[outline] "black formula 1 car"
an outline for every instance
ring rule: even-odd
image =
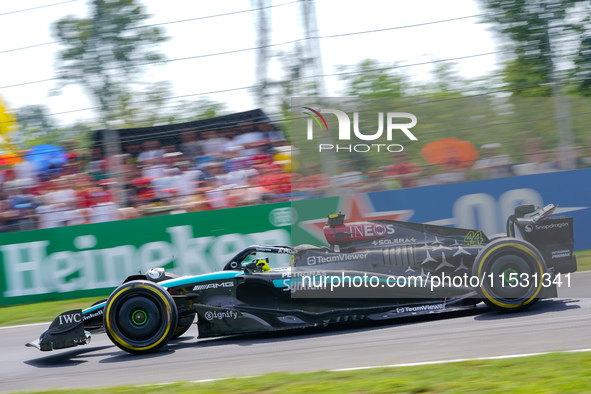
[[[221,271],[195,276],[176,277],[160,268],[153,269],[142,275],[129,276],[109,297],[84,310],[73,310],[60,314],[37,340],[26,345],[45,351],[89,343],[91,332],[105,331],[115,345],[127,352],[141,354],[154,352],[189,329],[196,317],[199,338],[317,326],[355,320],[381,320],[418,314],[435,313],[475,307],[481,301],[500,311],[518,311],[530,307],[540,298],[555,297],[561,281],[577,268],[573,248],[573,218],[550,216],[556,207],[552,205],[537,209],[532,205],[522,205],[507,219],[507,233],[489,239],[481,231],[405,222],[381,220],[345,224],[343,214],[330,214],[323,230],[330,246],[250,246],[233,257]],[[291,256],[290,267],[270,268],[268,258],[246,259],[257,254],[286,254]],[[516,238],[515,228],[522,234]]]

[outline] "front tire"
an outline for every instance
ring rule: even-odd
[[[179,318],[178,322],[177,327],[171,339],[176,339],[180,337],[188,331],[191,327],[195,319],[195,313],[192,313],[192,314]]]
[[[146,354],[155,352],[166,344],[175,333],[178,318],[176,306],[171,296],[166,289],[152,282],[143,280],[138,280],[123,284],[114,291],[107,300],[104,310],[104,325],[106,333],[114,344],[124,351],[135,354]]]
[[[544,281],[544,275],[547,271],[542,255],[531,243],[515,238],[505,237],[496,239],[484,247],[474,262],[472,275],[481,279],[481,286],[477,289],[477,293],[488,306],[494,309],[506,312],[515,312],[524,310],[536,303],[540,296]]]
[[[192,313],[188,315],[179,315],[177,323],[177,327],[171,339],[172,340],[179,338],[189,330],[195,319],[196,313]],[[173,274],[174,273],[165,272],[163,278],[156,280],[157,283],[166,280],[174,279],[179,278],[179,275]]]

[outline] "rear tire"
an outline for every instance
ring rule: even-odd
[[[477,288],[477,293],[488,306],[499,311],[514,312],[525,310],[537,302],[543,288],[544,274],[547,270],[544,260],[540,252],[530,243],[520,239],[506,237],[495,240],[484,247],[476,259],[473,266],[472,275],[482,279],[481,287]]]
[[[489,237],[488,237],[491,242],[500,238],[505,238],[507,237],[506,233],[497,233],[495,234],[494,234]]]
[[[175,333],[178,318],[176,306],[171,296],[166,289],[152,282],[143,280],[138,280],[126,283],[117,288],[106,301],[104,312],[104,326],[107,334],[113,343],[124,351],[135,354],[146,354],[155,352],[166,344]]]

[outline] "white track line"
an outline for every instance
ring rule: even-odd
[[[44,325],[49,325],[52,323],[50,322],[45,322],[41,323],[35,323],[19,325],[9,326],[0,327],[0,330],[7,329],[18,329],[22,328],[29,327]]]
[[[561,351],[532,353],[496,356],[482,357],[458,359],[453,359],[432,361],[409,363],[385,365],[371,366],[348,368],[336,369],[328,370],[332,372],[339,372],[361,370],[383,368],[392,368],[407,367],[428,365],[441,364],[475,361],[489,360],[508,359],[525,357],[545,355],[556,353],[568,353],[587,352],[591,352],[591,347],[586,349],[580,349]]]
[[[455,363],[473,361],[508,359],[526,357],[552,354],[563,353],[568,353],[591,352],[591,348],[584,349],[578,349],[562,351],[546,352],[519,354],[495,356],[473,358],[457,359],[453,359],[433,361],[410,363],[372,366],[336,369],[328,370],[328,372],[341,372],[361,370],[383,368],[394,368],[418,366],[440,364]],[[263,375],[256,375],[254,376],[242,376],[206,379],[189,381],[186,383],[205,383],[233,379],[256,378]],[[167,385],[176,383],[178,382],[169,382],[167,383],[148,384],[139,386],[136,387],[141,387]]]

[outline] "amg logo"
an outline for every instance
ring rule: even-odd
[[[231,282],[224,282],[222,283],[212,283],[200,285],[196,285],[193,290],[197,290],[214,289],[220,288],[233,287],[235,283]]]
[[[82,320],[80,312],[75,314],[65,315],[59,315],[59,321],[60,325],[66,324],[70,324],[74,322],[79,324]]]

